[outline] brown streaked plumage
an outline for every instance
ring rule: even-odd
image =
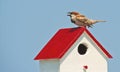
[[[92,27],[93,24],[100,22],[105,22],[107,21],[99,20],[95,20],[89,19],[83,15],[77,12],[73,11],[74,12],[68,12],[68,16],[70,16],[71,20],[71,22],[77,25],[78,26],[82,26],[87,27],[85,26],[89,27]]]

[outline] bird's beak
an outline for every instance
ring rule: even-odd
[[[68,12],[67,16],[71,16],[71,12]]]

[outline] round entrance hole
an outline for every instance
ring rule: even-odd
[[[81,56],[82,55],[86,54],[88,48],[86,44],[80,44],[78,47],[78,52]]]

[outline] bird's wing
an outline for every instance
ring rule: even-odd
[[[85,23],[85,21],[89,20],[85,17],[78,16],[80,17],[76,17],[77,20],[83,23]]]

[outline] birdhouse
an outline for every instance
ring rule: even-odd
[[[108,66],[107,62],[109,58],[113,58],[112,57],[108,51],[98,42],[95,38],[86,28],[82,27],[79,27],[75,28],[70,28],[60,29],[51,39],[43,48],[38,54],[35,58],[35,60],[39,60],[40,64],[40,72],[108,72]]]

